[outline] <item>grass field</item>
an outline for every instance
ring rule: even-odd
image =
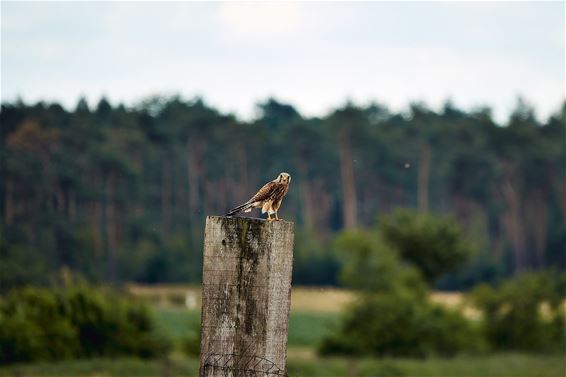
[[[449,359],[432,358],[424,360],[402,359],[388,359],[304,358],[289,356],[288,373],[290,377],[332,377],[336,376],[399,377],[403,376],[422,377],[563,377],[565,373],[564,356],[539,356],[516,354],[504,354],[484,357],[460,357]],[[122,377],[131,376],[198,376],[198,361],[194,358],[174,356],[166,360],[151,361],[132,359],[100,359],[39,364],[4,367],[0,367],[0,376],[19,376],[23,377],[40,376],[73,376],[78,377],[87,376],[91,377],[112,376]]]
[[[339,321],[339,313],[327,312],[299,312],[293,311],[290,316],[289,327],[289,336],[288,341],[289,347],[313,347],[334,327],[336,327]],[[185,338],[191,333],[200,322],[200,312],[192,310],[173,308],[159,308],[154,310],[154,314],[158,328],[163,334],[177,342]]]

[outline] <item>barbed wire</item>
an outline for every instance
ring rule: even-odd
[[[273,362],[263,357],[252,355],[228,354],[209,354],[206,358],[203,367],[203,375],[206,376],[212,371],[212,375],[217,376],[219,371],[225,377],[239,376],[246,377],[258,377],[273,376],[290,377],[286,373]]]

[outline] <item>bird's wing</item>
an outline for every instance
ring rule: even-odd
[[[279,190],[280,184],[276,182],[271,181],[264,185],[248,202],[248,203],[259,202],[272,198],[275,193]]]
[[[271,181],[266,184],[249,200],[245,203],[231,210],[226,214],[230,216],[236,213],[241,211],[248,212],[254,207],[259,208],[257,203],[261,203],[262,207],[265,200],[266,201],[271,200],[272,202],[280,199],[284,196],[289,186],[278,182]]]

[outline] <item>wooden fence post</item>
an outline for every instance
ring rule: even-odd
[[[201,331],[200,376],[286,376],[286,354],[290,303],[294,232],[293,222],[279,221],[268,222],[260,219],[208,216],[204,240]]]

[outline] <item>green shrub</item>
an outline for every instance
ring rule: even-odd
[[[460,352],[474,352],[482,349],[481,338],[470,322],[457,312],[449,310],[426,300],[419,299],[412,295],[380,294],[376,295],[364,295],[346,314],[340,330],[324,340],[319,350],[322,355],[339,354],[370,355],[377,356],[400,356],[421,357],[432,355],[452,356]]]
[[[55,360],[78,357],[133,355],[144,357],[154,357],[165,353],[169,349],[166,341],[156,336],[153,330],[153,322],[147,309],[130,299],[105,290],[80,286],[64,291],[55,291],[39,288],[26,288],[13,291],[0,301],[0,363],[9,363],[42,360]]]
[[[4,300],[0,301],[0,362],[63,359],[76,356],[78,347],[76,330],[69,319],[62,315],[64,311],[63,303],[52,293],[46,290],[37,288],[25,288],[9,294]]]
[[[341,281],[347,286],[364,293],[385,293],[396,292],[400,294],[410,293],[421,298],[427,296],[427,287],[417,269],[402,263],[397,252],[382,242],[375,233],[359,230],[349,230],[341,233],[334,242],[334,247],[344,262],[341,274]]]
[[[546,351],[562,349],[566,348],[565,333],[566,322],[564,315],[563,305],[565,290],[566,275],[549,272],[523,274],[504,282],[495,288],[485,285],[478,286],[471,294],[471,301],[483,314],[483,330],[491,346],[496,349],[532,351]]]
[[[402,259],[417,267],[427,282],[433,283],[446,273],[454,271],[463,266],[468,260],[471,254],[471,246],[464,238],[463,232],[454,218],[448,216],[444,216],[418,213],[414,210],[404,209],[387,216],[379,216],[378,221],[378,229],[383,239],[398,252]]]
[[[191,330],[188,336],[183,339],[182,346],[183,351],[189,356],[198,357],[200,353],[200,343],[201,337],[200,324],[195,322],[191,324]]]
[[[358,301],[346,311],[340,328],[322,341],[319,351],[324,355],[337,354],[422,357],[433,354],[451,356],[461,352],[475,352],[484,348],[483,341],[477,329],[459,312],[447,309],[431,302],[426,281],[430,283],[443,273],[457,266],[467,256],[467,248],[461,237],[458,229],[447,219],[414,214],[409,212],[398,212],[389,219],[380,219],[381,231],[371,232],[358,230],[342,232],[334,242],[337,253],[345,260],[341,276],[344,283],[359,292]]]

